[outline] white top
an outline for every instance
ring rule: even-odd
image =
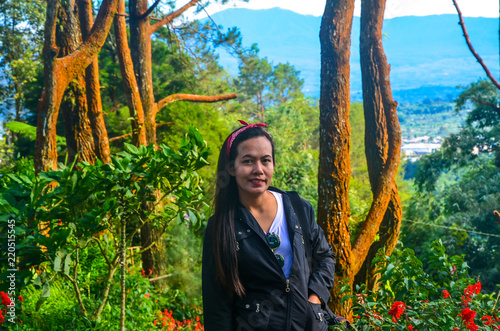
[[[288,280],[291,269],[293,261],[293,254],[291,246],[290,241],[286,219],[283,206],[283,201],[282,194],[276,192],[270,191],[273,195],[277,202],[277,212],[275,218],[272,223],[268,233],[270,234],[273,233],[277,234],[280,238],[281,243],[278,248],[274,250],[274,254],[279,254],[283,256],[285,261],[283,271]]]

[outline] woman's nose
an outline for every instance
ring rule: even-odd
[[[263,171],[261,162],[255,162],[253,169],[253,172],[256,173],[262,173]]]

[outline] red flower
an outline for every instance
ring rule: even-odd
[[[481,284],[479,281],[474,285],[470,285],[465,289],[464,293],[466,298],[468,302],[470,302],[472,301],[471,297],[475,294],[479,294],[481,290]]]
[[[393,316],[393,321],[396,322],[396,319],[400,318],[400,317],[405,311],[406,307],[404,303],[399,301],[396,301],[392,306],[389,312],[389,315]]]
[[[484,325],[491,325],[493,326],[495,324],[499,321],[499,319],[498,317],[494,317],[486,315],[487,316],[483,316],[482,318]],[[494,329],[497,328],[499,327],[494,327]],[[486,320],[488,321],[483,321]]]
[[[467,329],[474,331],[478,330],[478,328],[474,321],[474,319],[476,315],[476,311],[474,311],[468,308],[464,308],[461,314],[459,314],[459,315],[464,323],[466,325]]]
[[[10,298],[6,293],[2,291],[1,293],[0,291],[0,295],[2,300],[1,304],[2,304],[6,307],[11,305],[12,302]]]
[[[411,325],[409,325],[408,328],[408,330],[414,330],[414,327]],[[417,331],[416,328],[415,331]]]
[[[5,318],[3,315],[1,309],[0,311],[0,324],[4,324]]]
[[[451,296],[450,295],[450,294],[447,290],[443,290],[444,299],[445,299]]]
[[[21,296],[20,295],[18,299],[21,301],[19,302],[23,302],[23,297]]]

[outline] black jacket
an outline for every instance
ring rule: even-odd
[[[321,319],[321,307],[308,302],[309,293],[316,293],[324,304],[328,301],[329,292],[333,285],[335,257],[320,228],[315,221],[314,209],[310,203],[302,199],[303,205],[294,208],[305,208],[310,238],[303,238],[302,230],[289,197],[286,192],[271,188],[270,189],[283,194],[283,203],[293,254],[293,263],[288,281],[269,246],[264,234],[256,220],[246,208],[240,205],[235,222],[238,257],[239,276],[247,294],[242,299],[235,295],[232,298],[220,288],[216,279],[212,253],[212,237],[205,235],[203,254],[203,298],[205,331],[250,330],[326,330],[327,326]],[[309,264],[305,256],[304,240],[309,240],[312,251],[314,270],[310,272]],[[208,227],[212,226],[209,220]]]

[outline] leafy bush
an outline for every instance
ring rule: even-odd
[[[6,285],[6,277],[12,270],[16,270],[15,296],[22,290],[39,294],[39,300],[29,302],[35,314],[29,316],[35,318],[46,302],[62,309],[62,302],[66,302],[65,307],[75,313],[74,318],[84,326],[104,325],[106,320],[116,324],[116,314],[121,314],[118,304],[121,292],[120,280],[115,272],[120,266],[121,252],[131,245],[143,224],[150,222],[153,227],[165,229],[174,222],[187,224],[195,231],[203,227],[204,220],[203,209],[207,207],[203,202],[203,195],[197,170],[207,164],[206,158],[209,152],[205,142],[197,130],[191,127],[177,150],[163,145],[157,151],[154,146],[136,148],[126,144],[127,151],[112,156],[112,162],[108,164],[98,162],[94,165],[83,163],[69,167],[61,166],[59,171],[40,172],[36,178],[33,172],[22,164],[2,172],[0,194],[0,234],[2,249],[0,253],[2,288]],[[148,279],[136,278],[129,275],[125,279],[125,288],[129,290],[127,314],[135,317],[126,319],[132,329],[137,329],[136,324],[150,323],[155,311],[160,309],[144,300],[143,296],[153,291]],[[54,294],[54,285],[72,293],[66,300],[52,301],[51,288]],[[49,322],[59,317],[44,318],[40,327],[53,330],[46,325],[70,325],[66,318],[63,324]],[[154,205],[148,212],[144,212],[145,203]],[[8,255],[12,249],[15,244],[15,257]],[[129,271],[137,269],[132,263]]]
[[[481,282],[468,277],[468,266],[462,256],[448,256],[440,240],[436,240],[429,246],[421,261],[416,257],[411,249],[395,250],[391,257],[381,256],[373,261],[381,268],[377,271],[380,275],[379,288],[374,292],[368,292],[364,286],[358,286],[355,294],[344,296],[343,300],[353,300],[354,328],[360,330],[371,330],[375,329],[392,330],[476,330],[491,330],[500,329],[500,308],[498,304],[499,294],[492,293],[488,294],[481,293]],[[423,264],[428,264],[430,273],[424,271]]]

